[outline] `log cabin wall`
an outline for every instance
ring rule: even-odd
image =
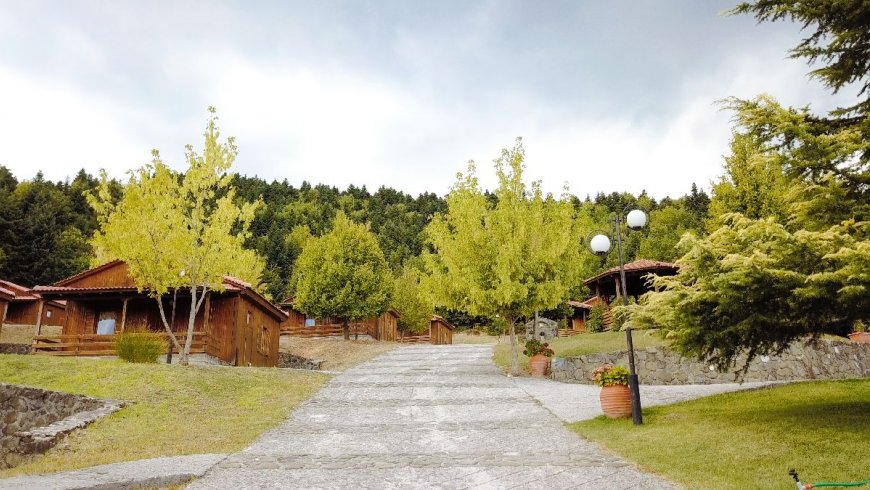
[[[14,301],[9,303],[8,310],[4,323],[10,324],[31,325],[36,325],[39,312],[39,300],[31,301]],[[57,304],[46,302],[43,305],[42,320],[42,326],[61,326],[65,323],[66,313],[66,308]]]
[[[208,293],[212,296],[208,299],[209,305],[209,317],[206,329],[206,352],[210,355],[229,363],[235,363],[236,332],[236,310],[239,300],[239,294],[216,294]]]
[[[432,320],[430,324],[430,343],[437,345],[446,345],[453,343],[452,333],[453,335],[452,329],[443,322],[439,320]]]
[[[398,317],[392,311],[388,311],[375,319],[376,331],[374,336],[376,340],[387,341],[396,341],[398,337],[397,322]]]
[[[238,366],[265,366],[272,367],[277,365],[278,349],[280,330],[280,321],[262,309],[260,305],[250,299],[245,295],[240,295],[237,309],[236,322],[238,326],[236,346],[238,350]]]
[[[78,300],[67,300],[67,310],[66,321],[63,328],[63,335],[75,335],[95,333],[91,326],[96,324],[95,314],[94,310],[83,305]]]
[[[288,314],[288,319],[281,323],[281,326],[280,326],[282,334],[289,333],[293,329],[303,328],[305,325],[305,315],[291,308],[284,309]]]
[[[76,276],[71,277],[60,281],[56,284],[66,287],[75,287],[79,288],[96,287],[137,287],[129,274],[129,267],[125,262],[116,261],[93,269]]]
[[[39,312],[39,301],[14,301],[10,302],[5,323],[9,324],[30,325],[35,325]]]

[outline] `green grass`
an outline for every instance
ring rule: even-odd
[[[0,477],[23,473],[53,472],[110,463],[163,456],[236,451],[251,443],[260,433],[276,425],[329,379],[328,375],[312,372],[288,371],[271,368],[235,368],[196,366],[186,367],[149,364],[132,364],[121,361],[38,356],[0,355],[0,381],[98,397],[120,399],[131,403],[124,409],[96,422],[84,430],[76,431],[47,453],[24,465],[0,472]]]
[[[645,425],[635,428],[629,420],[610,420],[603,417],[570,425],[574,431],[637,463],[646,469],[660,474],[689,488],[720,489],[744,489],[748,488],[785,489],[794,488],[794,483],[787,474],[789,468],[795,468],[804,482],[870,480],[870,379],[841,381],[807,382],[761,390],[724,394],[668,406],[656,407],[644,410]]]
[[[602,332],[598,333],[587,333],[564,338],[560,338],[549,341],[550,347],[554,350],[557,357],[569,357],[604,352],[614,352],[626,350],[626,340],[624,332]],[[633,344],[636,349],[658,346],[663,344],[664,340],[659,336],[657,331],[651,330],[634,330],[633,335]],[[497,366],[509,371],[511,357],[509,339],[495,346],[493,359]],[[524,372],[528,370],[528,358],[522,354],[524,341],[518,337],[518,348],[520,367]]]

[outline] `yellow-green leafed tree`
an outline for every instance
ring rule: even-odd
[[[349,323],[377,316],[385,312],[390,305],[393,282],[387,263],[374,235],[365,225],[352,222],[342,211],[336,216],[332,230],[323,236],[306,242],[294,268],[295,306],[305,314],[320,318],[331,317],[339,319],[342,323],[344,338],[349,339]]]
[[[182,174],[165,165],[155,149],[151,163],[131,172],[120,200],[112,194],[104,171],[101,186],[87,198],[97,215],[99,227],[92,240],[98,262],[121,258],[128,264],[130,273],[138,288],[157,300],[162,322],[173,344],[180,352],[179,364],[187,365],[192,341],[195,318],[209,290],[223,291],[223,277],[229,274],[256,285],[263,270],[263,262],[254,251],[245,249],[243,245],[249,234],[248,229],[260,202],[237,204],[235,200],[235,190],[230,184],[232,176],[229,171],[238,152],[233,137],[221,142],[214,109],[208,108],[211,114],[205,133],[204,151],[200,156],[189,144],[186,149],[187,170]],[[163,296],[178,290],[190,291],[190,305],[187,333],[182,345],[172,332],[162,300]]]
[[[429,330],[434,311],[434,307],[429,298],[422,290],[420,284],[421,271],[407,264],[395,280],[393,298],[393,305],[399,312],[398,326],[401,331],[413,334],[423,334]]]
[[[570,286],[576,281],[580,263],[579,237],[572,204],[567,196],[556,198],[542,193],[539,182],[533,182],[529,188],[522,180],[524,156],[521,138],[512,149],[504,149],[494,164],[500,187],[495,191],[496,202],[492,203],[484,195],[478,183],[473,162],[465,175],[460,173],[447,199],[448,209],[445,214],[436,214],[426,229],[427,239],[435,251],[425,257],[428,275],[423,280],[424,287],[438,306],[464,311],[472,315],[499,317],[505,321],[510,334],[513,374],[519,372],[516,327],[518,322],[533,315],[536,310],[551,309],[567,299]]]

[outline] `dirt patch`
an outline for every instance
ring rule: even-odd
[[[399,343],[368,340],[345,340],[339,337],[333,337],[318,339],[310,339],[286,336],[282,336],[280,340],[280,351],[311,359],[323,360],[322,369],[330,371],[343,371],[391,350],[397,347]]]

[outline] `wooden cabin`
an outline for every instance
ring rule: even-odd
[[[66,312],[66,305],[61,301],[44,301],[40,294],[29,288],[4,280],[0,280],[0,288],[12,297],[8,301],[7,310],[2,323],[20,325],[36,325],[41,317],[41,325],[60,326],[65,322]]]
[[[572,312],[570,317],[566,318],[566,326],[564,334],[560,328],[559,337],[569,336],[586,332],[586,321],[588,320],[589,314],[592,308],[591,299],[583,302],[573,300],[569,300],[567,303]]]
[[[586,280],[583,283],[592,290],[594,296],[583,302],[591,308],[598,304],[602,304],[604,308],[603,323],[608,327],[614,324],[610,308],[614,302],[621,302],[622,291],[619,267],[613,267],[603,272]],[[634,297],[636,302],[639,296],[652,290],[647,277],[650,273],[660,276],[675,275],[680,267],[673,263],[641,259],[624,265],[626,291],[629,297]]]
[[[453,332],[456,328],[441,316],[434,315],[430,322],[430,343],[434,345],[445,345],[453,343]]]
[[[343,328],[340,320],[333,318],[316,318],[305,314],[295,309],[293,298],[287,298],[278,305],[288,317],[280,326],[281,335],[310,338],[315,337],[322,337],[343,336]],[[361,336],[367,336],[375,340],[386,341],[396,341],[398,337],[398,324],[399,312],[391,309],[376,317],[373,317],[363,321],[350,323],[350,334],[352,339]]]
[[[67,313],[61,336],[41,336],[38,325],[33,347],[34,352],[55,355],[114,355],[114,335],[132,329],[161,333],[165,332],[156,299],[148,296],[147,291],[139,291],[129,274],[127,264],[122,261],[113,261],[63,280],[52,286],[37,286],[34,290],[47,300],[66,301]],[[243,281],[226,275],[223,281],[223,291],[208,291],[196,316],[192,353],[208,355],[226,364],[241,366],[276,366],[278,357],[279,326],[288,316]],[[176,295],[174,320],[170,320],[173,332],[182,344],[186,335],[191,296],[188,289],[179,289]],[[173,294],[169,293],[161,299],[167,317],[172,318]]]

